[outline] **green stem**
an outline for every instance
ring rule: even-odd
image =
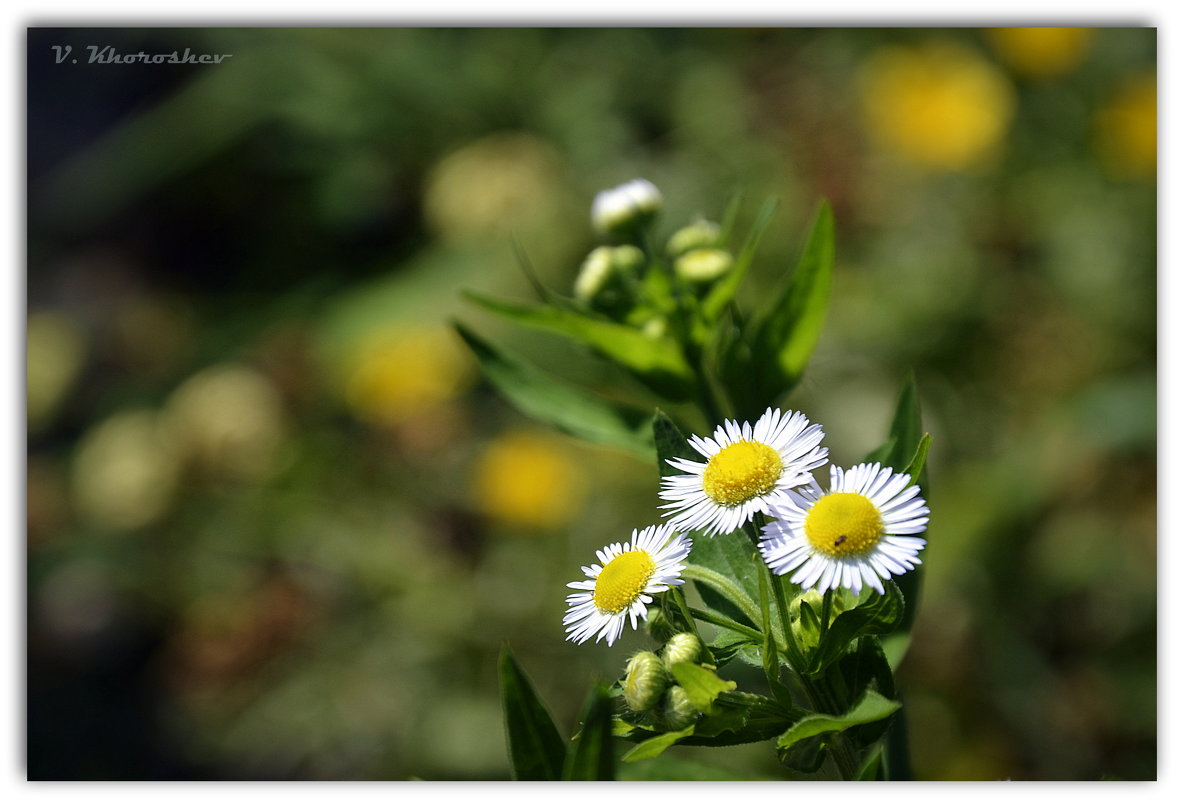
[[[682,571],[681,575],[686,578],[709,585],[737,606],[742,613],[750,620],[754,621],[759,618],[759,612],[751,598],[727,577],[717,572],[698,565],[687,564]]]
[[[778,576],[772,576],[772,584],[780,612],[781,621],[786,647],[786,653],[790,667],[800,675],[807,669],[808,665],[797,639],[793,628],[790,610],[792,599],[792,585],[785,578]]]
[[[742,625],[722,616],[714,615],[704,610],[692,607],[688,609],[696,619],[716,625],[744,635],[758,644],[764,642],[764,635],[755,629]]]

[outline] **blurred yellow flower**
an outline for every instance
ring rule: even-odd
[[[985,59],[958,44],[934,43],[919,47],[888,47],[877,52],[860,67],[859,80],[868,131],[882,149],[895,153],[914,164],[933,169],[960,171],[977,165],[996,148],[1008,130],[1014,107],[1014,92],[1007,79]]]
[[[1089,28],[1065,27],[989,28],[985,34],[999,57],[1015,71],[1030,78],[1054,78],[1072,71],[1087,54],[1094,31]]]
[[[1120,177],[1156,179],[1157,159],[1157,83],[1155,72],[1134,77],[1120,86],[1114,96],[1096,114],[1094,122],[1095,151],[1108,171]]]
[[[431,172],[424,189],[424,214],[431,228],[445,241],[476,241],[544,227],[558,208],[562,185],[559,157],[554,148],[539,138],[524,133],[499,133],[476,141],[443,158]]]
[[[100,527],[115,530],[131,530],[159,520],[170,506],[178,479],[179,463],[170,431],[155,412],[146,409],[119,412],[89,431],[82,440],[74,456],[71,473],[74,504],[81,516]]]
[[[476,467],[473,490],[475,503],[481,512],[507,525],[538,529],[555,529],[567,523],[579,512],[584,496],[585,479],[570,448],[561,440],[552,435],[531,430],[516,430],[502,435],[487,446]]]
[[[440,328],[380,329],[361,340],[352,357],[352,366],[345,385],[346,401],[357,418],[370,423],[385,425],[398,425],[460,395],[471,384],[473,373],[470,357],[448,329]]]
[[[178,445],[187,459],[214,474],[233,479],[251,481],[264,478],[274,465],[277,450],[285,438],[286,422],[282,400],[276,388],[265,375],[251,368],[232,364],[221,364],[206,369],[189,378],[174,391],[167,404],[167,416]]]
[[[78,328],[69,318],[54,312],[29,313],[27,324],[27,416],[30,430],[37,430],[49,422],[76,378],[82,366],[85,354],[85,344]]]

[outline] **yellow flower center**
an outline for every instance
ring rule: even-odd
[[[713,500],[721,505],[734,506],[766,493],[774,487],[781,474],[783,464],[779,452],[764,443],[740,441],[729,445],[711,457],[703,473],[702,486],[705,493]]]
[[[601,612],[608,614],[617,614],[628,608],[644,590],[649,579],[655,571],[654,561],[646,551],[634,550],[620,554],[608,563],[597,577],[593,594],[594,603]]]
[[[809,511],[805,523],[805,533],[811,545],[817,550],[829,556],[859,556],[869,553],[879,541],[884,531],[884,526],[880,512],[870,500],[861,494],[849,492],[828,494],[818,500]]]

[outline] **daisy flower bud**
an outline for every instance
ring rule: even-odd
[[[602,235],[613,235],[626,233],[649,222],[662,209],[663,201],[661,193],[652,183],[644,179],[635,179],[624,184],[598,193],[592,203],[591,216],[594,228]]]
[[[673,259],[684,255],[690,251],[715,247],[719,244],[721,237],[721,227],[717,223],[707,220],[699,220],[694,223],[678,230],[671,236],[666,245],[667,255]]]
[[[671,670],[674,664],[682,662],[698,663],[702,655],[702,644],[695,635],[685,632],[680,632],[672,637],[667,643],[663,651],[663,663],[667,670]]]
[[[584,260],[579,274],[574,285],[574,296],[583,301],[590,302],[598,298],[604,290],[618,286],[622,283],[621,278],[626,273],[635,274],[644,262],[645,258],[641,250],[631,245],[623,245],[615,247],[603,246],[593,249]]]
[[[669,730],[679,730],[690,724],[698,717],[699,713],[696,707],[692,704],[686,691],[680,685],[673,685],[666,694],[663,704],[663,715]]]
[[[686,281],[694,283],[705,283],[713,281],[729,271],[734,263],[730,254],[723,250],[711,248],[693,250],[677,258],[674,262],[674,270],[679,277]]]
[[[632,711],[643,712],[653,709],[661,699],[670,681],[662,662],[653,652],[648,650],[636,653],[629,659],[624,684],[624,696],[627,704]]]

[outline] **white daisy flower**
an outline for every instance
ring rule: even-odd
[[[639,619],[645,619],[653,600],[651,595],[685,583],[678,577],[691,546],[690,540],[666,524],[633,531],[630,542],[612,544],[596,552],[599,563],[582,569],[589,580],[568,583],[568,587],[582,591],[570,594],[567,598],[568,610],[563,619],[569,639],[579,644],[596,635],[597,642],[604,638],[611,647],[621,635],[628,619],[632,628],[636,630]]]
[[[665,460],[668,464],[687,473],[663,478],[659,497],[670,502],[660,507],[678,530],[703,530],[710,535],[730,533],[745,523],[756,512],[768,512],[771,503],[783,499],[786,491],[811,481],[811,471],[827,463],[827,448],[818,446],[824,435],[821,425],[810,424],[806,415],[769,408],[754,425],[727,420],[717,428],[711,438],[690,437],[689,444],[707,459],[701,463],[679,458]]]
[[[857,596],[865,584],[884,594],[883,581],[914,568],[921,561],[916,554],[927,545],[925,539],[911,535],[922,533],[927,529],[929,510],[917,485],[908,486],[912,477],[876,463],[861,464],[846,470],[831,465],[830,491],[826,492],[814,482],[798,491],[791,491],[773,505],[772,513],[778,520],[765,526],[759,546],[767,565],[778,575],[794,571],[790,581],[823,594],[832,587],[844,586]]]

